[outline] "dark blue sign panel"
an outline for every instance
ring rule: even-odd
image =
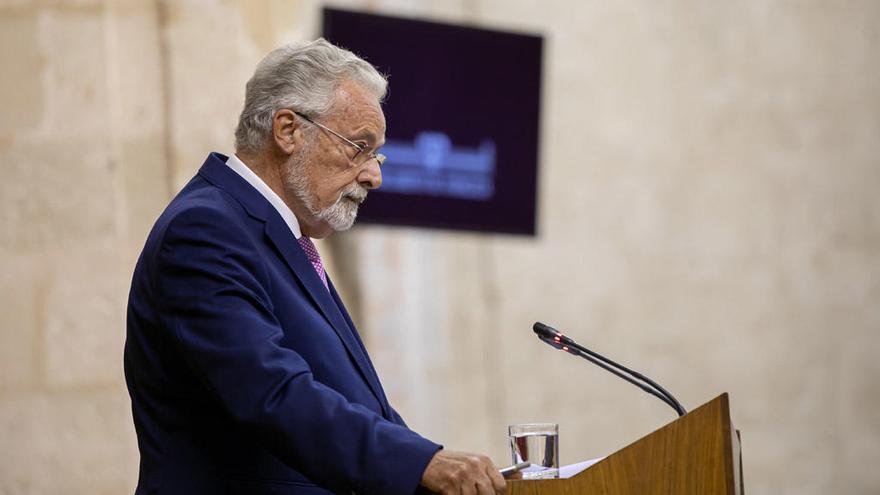
[[[371,192],[359,215],[360,222],[535,235],[537,170],[542,54],[542,37],[330,9],[324,9],[324,38],[360,55],[389,76],[389,93],[384,106],[387,123],[386,144],[380,151],[389,157],[382,168],[383,188]]]

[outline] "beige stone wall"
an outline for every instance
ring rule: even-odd
[[[880,303],[880,75],[875,53],[880,46],[880,2],[828,2],[604,2],[416,1],[352,1],[348,5],[384,12],[544,33],[547,37],[540,182],[539,236],[535,239],[361,226],[320,246],[345,290],[392,400],[414,427],[451,448],[485,451],[502,464],[506,459],[505,424],[544,419],[561,423],[563,463],[609,453],[673,418],[667,407],[602,372],[542,346],[529,333],[533,320],[545,320],[658,379],[692,409],[723,391],[731,392],[734,422],[743,430],[746,481],[750,494],[878,494],[880,451]],[[121,367],[127,286],[135,258],[152,221],[210,150],[229,151],[245,80],[261,55],[279,43],[315,35],[320,5],[311,1],[6,1],[0,4],[0,266],[0,494],[115,494],[133,491],[138,457]]]

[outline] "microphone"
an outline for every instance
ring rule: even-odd
[[[574,340],[552,328],[540,322],[536,322],[533,326],[533,330],[542,341],[555,348],[583,358],[655,396],[674,409],[679,416],[684,416],[687,412],[681,404],[667,391],[654,381],[640,373],[623,366],[578,344]],[[645,383],[640,383],[638,379]]]

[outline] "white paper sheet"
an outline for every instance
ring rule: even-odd
[[[561,478],[570,478],[578,474],[593,465],[599,462],[606,457],[601,457],[585,461],[564,466],[560,467],[559,476]]]

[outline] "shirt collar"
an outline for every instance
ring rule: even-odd
[[[279,214],[288,226],[295,238],[299,239],[302,235],[298,221],[293,212],[281,198],[255,173],[234,154],[231,154],[225,164],[239,175],[255,189],[277,210]]]

